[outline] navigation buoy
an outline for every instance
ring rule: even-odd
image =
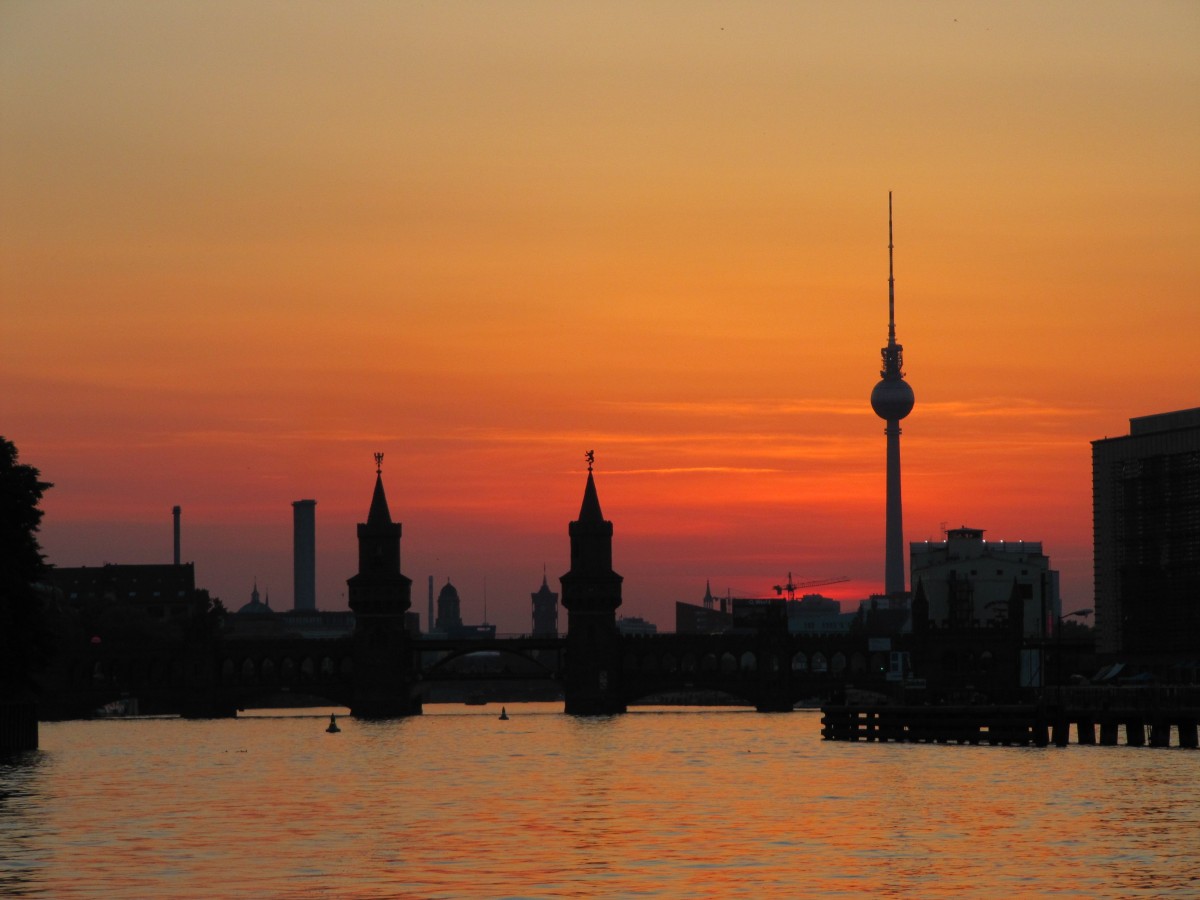
[[[327,733],[339,733],[341,729],[337,724],[336,719],[336,715],[331,713],[329,725],[326,729]]]
[[[505,707],[502,707],[501,713],[499,717],[500,720],[508,720],[509,718],[506,712]]]

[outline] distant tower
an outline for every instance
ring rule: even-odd
[[[912,388],[904,379],[902,354],[904,349],[895,339],[895,305],[892,228],[892,195],[889,191],[889,329],[887,346],[881,350],[883,368],[880,373],[882,377],[872,391],[871,402],[874,413],[886,421],[885,434],[887,438],[887,477],[885,559],[885,591],[888,596],[904,595],[906,582],[904,570],[900,460],[900,421],[912,411],[915,399]]]
[[[352,710],[355,716],[374,718],[420,714],[422,704],[415,692],[415,667],[412,643],[405,616],[411,605],[411,580],[401,573],[401,524],[392,521],[381,476],[382,453],[376,453],[377,476],[367,520],[357,526],[358,550],[358,572],[347,581],[349,606],[355,615],[354,700]]]
[[[315,610],[315,499],[293,501],[294,547],[294,610]]]
[[[578,519],[569,523],[571,569],[561,577],[562,605],[568,612],[568,621],[564,670],[565,711],[569,714],[593,715],[625,712],[626,706],[620,690],[621,638],[616,625],[616,611],[621,605],[622,577],[612,569],[613,524],[603,518],[593,475],[593,454],[588,450],[588,476]]]
[[[448,578],[446,583],[439,592],[437,602],[437,609],[436,630],[446,634],[451,634],[462,629],[463,623],[461,616],[461,600],[456,588],[452,584]]]
[[[172,508],[173,520],[173,561],[176,566],[181,565],[181,507],[177,505]]]
[[[536,636],[548,635],[552,636],[558,634],[558,604],[559,594],[550,590],[545,573],[539,591],[531,593],[532,607],[532,634]]]

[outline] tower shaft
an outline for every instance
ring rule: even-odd
[[[887,441],[885,567],[885,593],[891,596],[904,593],[906,581],[904,569],[902,511],[900,465],[900,427],[898,419],[887,422],[885,432]]]

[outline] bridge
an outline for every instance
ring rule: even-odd
[[[824,696],[846,684],[883,685],[890,664],[886,652],[870,650],[865,635],[820,636],[789,634],[784,616],[770,614],[751,626],[720,634],[622,635],[615,625],[623,578],[612,570],[612,524],[602,516],[590,463],[579,519],[569,523],[571,569],[562,579],[562,602],[568,613],[567,634],[479,638],[422,637],[408,632],[404,615],[411,606],[411,582],[400,570],[401,525],[391,520],[379,468],[367,521],[358,525],[359,571],[348,580],[350,608],[356,613],[355,633],[336,639],[270,638],[221,638],[147,646],[86,645],[61,652],[49,679],[48,698],[60,715],[84,715],[112,700],[136,696],[143,712],[173,712],[193,716],[227,716],[285,694],[317,698],[349,707],[356,716],[376,718],[419,714],[432,684],[473,679],[549,680],[561,688],[566,713],[619,714],[632,705],[688,696],[696,703],[720,702],[750,705],[761,711],[790,711],[797,702]],[[516,669],[486,674],[464,671],[463,663],[481,653],[511,656]],[[764,601],[764,611],[782,611],[782,601]]]
[[[86,645],[59,655],[48,682],[49,717],[83,717],[112,702],[136,697],[139,712],[206,717],[232,716],[242,709],[309,701],[356,708],[356,644],[353,636],[332,639],[278,638],[243,638],[195,644],[177,643],[133,647]],[[612,673],[614,698],[625,707],[667,702],[746,704],[762,711],[781,711],[839,691],[849,684],[882,686],[888,666],[887,653],[868,651],[866,639],[852,635],[816,636],[726,633],[620,636]],[[462,683],[502,682],[549,682],[561,696],[565,683],[567,636],[511,636],[483,639],[424,638],[412,641],[413,672],[405,687],[410,703],[426,702],[435,686]],[[513,660],[482,672],[469,664],[479,653]]]

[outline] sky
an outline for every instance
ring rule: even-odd
[[[945,527],[983,527],[989,540],[1040,540],[1061,577],[1064,610],[1092,607],[1090,440],[1127,433],[1129,417],[1200,406],[1195,349],[1200,327],[1200,6],[1192,2],[714,3],[73,2],[8,0],[0,13],[0,430],[54,486],[43,503],[42,549],[57,566],[171,562],[171,506],[183,507],[182,552],[200,583],[236,610],[256,582],[276,609],[292,606],[292,500],[316,498],[318,607],[341,610],[356,563],[355,530],[368,511],[378,450],[392,515],[403,524],[402,563],[424,623],[427,578],[456,584],[466,620],[527,632],[533,591],[569,569],[568,522],[578,514],[591,449],[603,512],[614,524],[614,568],[625,577],[622,611],[673,629],[675,600],[698,602],[704,592],[765,597],[781,582],[847,579],[818,589],[848,603],[883,589],[885,439],[869,403],[887,333],[887,193],[893,190],[897,329],[916,402],[902,435],[905,541],[939,540]]]

